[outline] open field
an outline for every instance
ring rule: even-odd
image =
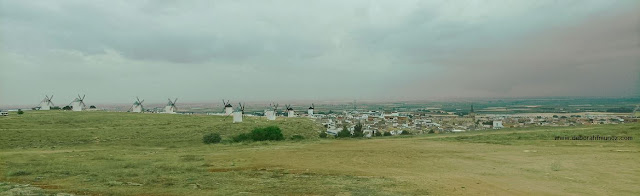
[[[0,182],[15,184],[32,184],[51,194],[60,192],[95,195],[231,195],[235,194],[390,195],[466,195],[470,194],[507,195],[640,195],[640,128],[640,124],[607,125],[560,128],[533,128],[449,134],[436,134],[408,137],[387,137],[371,139],[319,139],[315,136],[321,128],[304,118],[280,119],[274,122],[268,122],[260,118],[248,119],[243,124],[232,124],[230,119],[217,116],[193,116],[158,114],[140,114],[105,112],[80,112],[40,111],[0,118]],[[205,145],[201,141],[202,135],[209,132],[219,132],[225,137],[266,125],[277,125],[282,128],[286,138],[296,133],[305,136],[309,140]],[[554,136],[571,136],[575,135],[632,136],[632,141],[578,141],[554,140]],[[11,192],[12,186],[0,184],[0,195]]]

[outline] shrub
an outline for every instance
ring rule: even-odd
[[[407,131],[408,130],[403,130],[400,135],[411,135],[411,132]]]
[[[383,135],[382,134],[380,131],[379,131],[375,131],[374,136],[378,137]]]
[[[384,132],[383,136],[391,136],[391,133],[389,132]]]
[[[303,137],[305,136],[299,135],[294,135],[292,136],[291,136],[290,140],[293,140],[298,141],[306,139]]]
[[[276,140],[274,141],[284,140],[284,137],[280,128],[276,126],[270,126],[268,127],[260,128],[256,128],[249,133],[242,133],[231,138],[233,142],[252,141],[257,141]],[[303,138],[305,137],[299,136]]]
[[[73,108],[70,106],[65,106],[61,109],[66,110],[70,110]]]
[[[321,132],[319,135],[320,138],[327,138],[328,134],[325,132]]]
[[[435,133],[434,130],[429,130],[428,134],[431,134]]]
[[[25,112],[20,109],[18,109],[17,114],[20,114],[18,115],[25,114],[23,113]]]
[[[220,143],[222,139],[219,133],[210,133],[203,136],[203,143],[208,144],[216,143]]]
[[[280,128],[276,126],[268,126],[270,127],[260,128],[256,128],[252,131],[250,136],[253,141],[259,141],[274,140],[278,141],[280,140],[284,140],[284,137]]]

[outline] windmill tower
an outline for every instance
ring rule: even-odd
[[[176,113],[177,109],[176,105],[175,105],[177,101],[177,98],[173,101],[172,102],[170,98],[167,100],[169,101],[165,107],[164,109],[164,113]]]
[[[286,105],[287,115],[289,117],[295,117],[295,112],[293,108],[292,109],[291,105]]]
[[[86,95],[84,95],[81,97],[78,93],[78,97],[73,100],[69,105],[71,105],[72,109],[72,111],[82,111],[86,106],[84,102],[84,99]]]
[[[270,104],[270,109],[266,110],[265,112],[265,116],[266,116],[268,120],[276,120],[276,115],[277,109],[279,105],[280,104],[272,104],[274,103]]]
[[[231,104],[230,105],[230,100],[227,100],[226,103],[224,99],[222,100],[223,102],[224,107],[223,111],[225,115],[231,115],[233,112],[233,108]]]
[[[314,104],[312,103],[310,107],[309,107],[307,112],[310,117],[314,115]]]
[[[55,105],[51,101],[53,97],[53,95],[50,97],[46,95],[45,94],[45,98],[41,101],[39,107],[41,108],[38,110],[50,110],[51,107]]]
[[[144,100],[140,101],[138,97],[136,97],[136,101],[134,102],[132,106],[128,111],[139,113],[141,113],[143,111],[143,107],[142,102],[143,104]]]
[[[245,105],[244,105],[241,103],[239,103],[238,106],[239,111],[235,111],[233,114],[233,123],[240,122],[242,122],[243,118],[244,110]]]

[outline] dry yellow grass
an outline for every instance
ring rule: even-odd
[[[507,146],[491,144],[450,142],[426,140],[422,138],[403,138],[399,139],[365,140],[357,141],[347,140],[316,143],[287,148],[268,149],[235,152],[231,154],[219,154],[210,156],[215,169],[251,168],[284,169],[328,175],[344,175],[384,177],[405,183],[409,186],[392,187],[400,193],[448,195],[456,194],[465,195],[473,194],[502,195],[564,195],[568,194],[589,195],[640,195],[640,178],[638,145],[621,143],[615,146],[602,147],[596,143],[573,146],[541,145],[529,145]],[[241,160],[235,167],[225,167],[224,163],[235,161]]]
[[[60,123],[47,127],[42,119],[28,120],[28,116],[2,120],[0,126],[3,136],[0,140],[10,142],[0,146],[0,181],[22,184],[34,184],[46,189],[48,193],[65,192],[95,195],[211,195],[256,194],[279,195],[286,194],[303,195],[568,195],[640,195],[640,143],[637,139],[640,134],[640,124],[611,125],[565,128],[536,128],[407,137],[390,137],[371,139],[322,140],[314,139],[297,142],[292,141],[205,145],[200,140],[201,129],[209,127],[224,127],[226,132],[233,132],[213,117],[190,117],[122,114],[145,120],[144,131],[137,128],[118,128],[133,123],[127,118],[118,119],[118,115],[106,114],[111,119],[97,124],[91,122],[100,115],[86,118],[79,122],[63,117],[70,125]],[[554,141],[553,136],[588,135],[594,134],[635,137],[630,141]],[[83,113],[61,113],[46,117],[45,121],[56,121],[56,115],[79,115]],[[95,130],[76,130],[79,123],[94,126]],[[310,134],[300,130],[284,127],[289,133]],[[0,184],[0,193],[9,192],[11,187]],[[96,142],[94,134],[109,140]],[[191,123],[200,125],[194,128],[182,126]],[[174,124],[168,125],[163,122],[173,119]],[[270,124],[257,119],[255,124]],[[282,126],[291,126],[284,122],[275,122]],[[309,123],[298,118],[299,123]],[[164,137],[169,134],[176,138]],[[169,126],[175,129],[162,129]]]

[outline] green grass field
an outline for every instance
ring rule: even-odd
[[[239,124],[231,124],[231,119],[217,116],[198,116],[104,112],[27,111],[23,116],[14,114],[0,118],[0,194],[17,194],[19,189],[32,193],[69,193],[89,195],[228,195],[246,194],[288,195],[467,195],[472,194],[499,195],[640,195],[640,166],[640,124],[607,125],[578,127],[507,129],[493,131],[377,138],[373,139],[318,139],[317,134],[323,129],[306,118],[283,118],[270,122],[260,118],[250,118]],[[205,133],[218,132],[226,139],[233,135],[269,125],[277,125],[282,129],[286,138],[296,134],[305,136],[307,140],[270,142],[203,144],[202,137]],[[595,135],[606,136],[632,136],[632,141],[555,141],[554,136]],[[42,188],[37,191],[19,187],[26,184]]]

